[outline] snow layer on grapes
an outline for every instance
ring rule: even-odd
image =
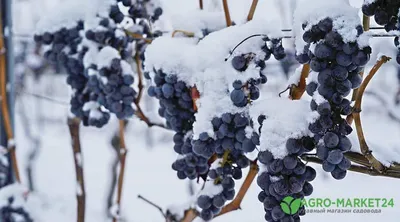
[[[95,18],[97,14],[103,15],[107,15],[107,10],[111,3],[115,2],[115,0],[93,0],[89,1],[75,0],[69,0],[62,3],[62,7],[58,7],[57,10],[49,11],[42,13],[42,16],[38,22],[36,28],[36,32],[39,34],[46,32],[44,31],[51,32],[56,31],[62,27],[69,28],[74,27],[77,21],[82,20],[87,20],[91,18]]]
[[[215,12],[203,10],[195,9],[197,10],[190,10],[184,13],[171,16],[171,18],[174,22],[172,25],[173,30],[183,30],[195,33],[196,34],[202,35],[203,30],[212,31],[219,30],[226,27],[226,24],[223,12]]]
[[[353,42],[357,41],[360,47],[367,46],[368,44],[369,38],[367,33],[357,37],[357,32],[356,27],[361,24],[358,14],[358,9],[352,7],[347,0],[322,1],[320,0],[300,0],[297,6],[294,16],[294,28],[296,51],[297,53],[301,53],[306,45],[302,38],[305,31],[310,29],[314,25],[325,18],[330,17],[333,21],[333,29],[337,31],[343,38],[343,42]],[[302,23],[308,23],[304,31],[302,28]]]
[[[14,198],[13,204],[11,204],[15,207],[19,207],[23,205],[25,201],[24,200],[24,194],[28,191],[25,187],[20,184],[15,183],[15,184],[8,185],[4,187],[0,190],[0,208],[2,208],[8,205],[9,203],[9,198],[12,197]]]
[[[290,138],[299,138],[303,136],[312,135],[308,129],[309,124],[314,122],[318,118],[319,114],[317,112],[309,110],[309,102],[304,100],[292,100],[285,98],[272,97],[257,101],[256,100],[250,113],[255,124],[259,115],[265,115],[266,119],[264,120],[260,135],[260,150],[263,151],[268,150],[273,154],[275,158],[281,159],[288,155],[286,147],[286,141]]]
[[[300,66],[296,68],[293,74],[289,77],[288,81],[288,85],[292,85],[293,84],[298,85],[298,84],[300,81],[302,71],[303,67],[301,66]]]
[[[145,64],[146,70],[151,72],[153,68],[157,70],[162,69],[165,73],[177,75],[179,80],[183,81],[190,87],[196,86],[200,94],[200,98],[196,101],[198,108],[196,115],[196,121],[193,126],[194,136],[195,140],[201,132],[208,132],[211,137],[213,133],[211,122],[213,117],[219,117],[224,113],[237,113],[245,111],[247,109],[234,106],[229,96],[229,91],[233,89],[232,84],[235,80],[240,80],[244,82],[251,78],[255,79],[259,77],[259,68],[254,65],[250,65],[245,72],[239,72],[234,69],[231,64],[232,55],[226,62],[225,59],[231,50],[240,42],[247,37],[254,34],[267,34],[271,38],[280,36],[280,27],[275,24],[271,24],[263,20],[254,20],[248,23],[227,28],[210,34],[198,42],[194,39],[182,38],[161,37],[156,40],[147,48]],[[235,50],[234,55],[252,52],[258,55],[263,55],[261,48],[263,42],[260,36],[246,41]]]

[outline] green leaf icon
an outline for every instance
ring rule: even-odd
[[[298,212],[300,207],[302,203],[302,200],[301,199],[297,199],[293,201],[290,206],[292,214],[294,214]]]
[[[286,196],[282,201],[280,205],[283,212],[289,215],[292,215],[298,212],[299,208],[301,207],[302,201],[301,199],[294,199],[294,198],[290,196]]]
[[[282,211],[286,214],[291,215],[291,213],[290,206],[285,202],[281,202],[280,204]]]

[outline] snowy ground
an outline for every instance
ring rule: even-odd
[[[27,126],[34,136],[40,139],[40,150],[34,165],[34,179],[36,190],[32,195],[31,207],[35,209],[39,222],[68,222],[75,221],[76,202],[75,198],[76,186],[72,153],[66,119],[68,112],[68,104],[57,103],[35,98],[27,94],[21,94],[16,105],[16,137],[18,148],[17,152],[21,169],[26,169],[28,152],[33,148],[33,142],[26,137]],[[176,157],[172,147],[172,134],[161,129],[153,128],[149,129],[140,121],[133,119],[128,126],[126,134],[128,152],[126,178],[123,192],[122,215],[126,222],[158,222],[164,220],[156,209],[137,198],[138,193],[165,208],[171,205],[179,205],[184,203],[190,198],[188,182],[178,180],[170,165]],[[357,221],[370,222],[377,221],[396,222],[400,216],[400,193],[396,191],[400,185],[400,180],[378,177],[373,177],[349,172],[347,177],[341,181],[336,181],[322,171],[320,166],[315,166],[318,172],[317,180],[313,181],[314,191],[311,197],[320,198],[368,197],[375,198],[394,198],[394,209],[383,209],[381,214],[309,214],[301,219],[308,222],[325,221]],[[87,203],[87,222],[111,221],[106,217],[106,192],[108,188],[110,173],[110,165],[115,157],[110,142],[111,137],[118,128],[116,119],[102,129],[82,128],[81,136],[86,185]],[[367,139],[372,148],[377,149],[377,157],[381,160],[400,160],[400,123],[392,120],[387,116],[387,110],[391,109],[399,114],[400,108],[382,104],[370,94],[365,96],[362,117]],[[253,183],[242,204],[242,210],[230,213],[213,220],[217,222],[230,221],[245,221],[254,222],[263,221],[263,205],[257,201],[258,186]],[[27,79],[26,91],[41,94],[68,103],[68,90],[64,76],[46,75],[37,83],[31,78]],[[392,63],[385,66],[372,82],[369,89],[383,97],[388,104],[392,104],[392,99],[397,86],[395,77],[397,70]],[[173,17],[197,6],[197,0],[163,0],[166,16]],[[271,64],[268,83],[263,90],[268,93],[281,91],[286,85],[278,66]],[[260,2],[255,15],[273,19],[282,18],[278,1],[267,0]],[[242,21],[246,16],[251,0],[229,0],[233,20]],[[374,48],[388,55],[394,54],[391,40],[373,40]],[[44,10],[54,10],[55,1],[41,1]],[[20,25],[17,20],[15,27],[21,32],[30,31],[25,27],[28,22],[22,21]],[[279,19],[288,27],[290,12],[286,12],[288,20]],[[43,12],[35,6],[34,17]],[[352,5],[360,5],[361,0],[351,0]],[[29,121],[29,125],[24,118],[24,112]],[[285,47],[290,47],[289,40]],[[286,4],[289,0],[280,2]],[[372,63],[377,58],[371,58]],[[205,0],[206,5],[211,1]]]

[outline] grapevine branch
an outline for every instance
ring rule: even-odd
[[[15,177],[15,180],[19,183],[21,183],[19,170],[16,155],[15,149],[16,149],[15,143],[10,143],[14,138],[10,115],[9,110],[7,98],[6,85],[6,57],[5,53],[0,53],[0,85],[1,107],[1,112],[3,117],[4,125],[8,141],[7,143],[10,154],[10,156]],[[3,49],[5,46],[3,36],[2,22],[0,17],[0,49]]]
[[[253,18],[258,2],[258,0],[253,0],[247,17],[247,21],[251,21]]]
[[[146,43],[150,43],[154,40],[153,39],[149,38],[147,38],[144,37],[140,34],[128,31],[129,30],[125,30],[125,33],[130,36],[136,39],[140,39],[145,41]]]
[[[144,113],[142,109],[141,108],[140,104],[135,102],[136,106],[136,108],[137,110],[135,115],[141,120],[145,122],[148,126],[149,127],[156,126],[167,129],[165,125],[160,123],[155,123],[151,121],[150,120]]]
[[[111,175],[109,188],[107,196],[107,209],[109,209],[113,204],[113,198],[115,191],[117,183],[117,179],[118,177],[117,172],[119,161],[119,153],[121,145],[120,142],[121,142],[120,137],[119,128],[118,128],[111,140],[111,143],[112,147],[114,152],[115,150],[115,159],[113,159],[113,161],[111,165]],[[125,120],[124,128],[125,130],[129,122]]]
[[[174,36],[178,33],[181,33],[188,37],[194,37],[195,35],[195,33],[183,30],[174,30],[171,35],[172,37],[176,37]]]
[[[141,120],[145,122],[148,126],[148,127],[157,126],[162,128],[166,128],[163,124],[159,123],[155,123],[151,121],[150,120],[144,113],[141,107],[140,102],[143,95],[144,86],[143,85],[143,73],[141,68],[142,62],[138,53],[136,53],[135,58],[136,63],[137,67],[138,79],[138,91],[139,89],[138,96],[134,102],[136,106],[136,111],[135,115]]]
[[[124,176],[126,163],[126,159],[127,151],[125,141],[125,134],[124,136],[125,129],[124,124],[125,126],[125,121],[123,120],[119,120],[119,131],[120,145],[119,152],[120,170],[118,180],[117,194],[117,198],[116,203],[118,207],[119,210],[120,208],[122,196],[122,192],[124,180]],[[112,222],[116,222],[118,218],[114,217]]]
[[[364,15],[363,18],[363,30],[365,31],[369,31],[370,29],[370,19],[369,17]],[[352,101],[355,101],[358,91],[358,89],[354,89],[352,96]],[[361,77],[363,77],[364,71],[363,69],[360,73]]]
[[[138,76],[138,91],[139,89],[138,95],[135,102],[139,104],[143,94],[143,75],[142,70],[141,68],[142,64],[138,51],[137,51],[135,55],[135,60]]]
[[[77,222],[84,222],[85,220],[85,188],[84,175],[82,161],[82,155],[81,150],[79,130],[80,124],[80,120],[77,118],[69,118],[68,121],[68,125],[71,137],[72,143],[72,150],[73,148],[75,170],[76,174],[77,186],[79,186],[76,194],[77,202]]]
[[[162,208],[156,204],[144,197],[140,195],[137,196],[137,197],[142,200],[154,207],[160,211],[164,218],[167,218],[167,216],[164,212]]]
[[[388,170],[384,173],[382,173],[373,168],[369,167],[361,166],[352,164],[350,168],[347,170],[351,171],[369,175],[372,176],[382,176],[387,177],[400,179],[400,171],[396,170]],[[318,164],[322,164],[323,162],[322,160],[317,157],[313,156],[304,155],[301,157],[304,161]]]
[[[234,200],[224,207],[223,207],[221,211],[216,217],[220,216],[229,212],[234,211],[240,209],[240,205],[249,188],[257,174],[259,169],[257,164],[257,160],[256,160],[251,163],[249,172],[248,173],[238,193],[234,199]]]
[[[191,94],[193,106],[193,108],[196,112],[198,109],[196,102],[200,97],[200,94],[196,87],[197,86],[195,86],[191,88]]]
[[[382,163],[381,163],[372,155],[372,151],[369,148],[366,142],[361,123],[361,120],[360,115],[362,98],[365,90],[367,86],[373,77],[377,72],[382,65],[387,62],[391,59],[390,57],[382,56],[377,62],[371,70],[359,88],[356,98],[354,108],[353,106],[354,111],[352,115],[354,119],[357,133],[360,145],[361,152],[368,160],[371,163],[373,168],[380,172],[382,172],[385,168]]]
[[[298,85],[293,84],[290,88],[289,98],[290,98],[293,100],[299,100],[302,96],[305,91],[306,87],[306,78],[308,77],[310,70],[310,66],[309,64],[305,64],[302,69],[301,74],[300,80]]]
[[[224,10],[225,14],[225,18],[227,27],[231,26],[232,24],[231,18],[230,15],[229,8],[227,0],[222,0]]]

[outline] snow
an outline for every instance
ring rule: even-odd
[[[209,11],[196,9],[194,10],[190,10],[180,14],[170,16],[172,20],[175,21],[172,25],[172,30],[182,30],[195,33],[197,36],[202,37],[203,35],[202,31],[207,29],[209,31],[216,31],[226,27],[226,24],[224,14],[220,11]]]
[[[105,47],[101,49],[97,55],[96,63],[98,67],[98,69],[100,69],[104,67],[110,67],[111,63],[111,61],[115,58],[120,58],[119,52],[115,49],[109,46],[105,46]]]
[[[287,98],[271,97],[262,100],[256,101],[253,106],[254,106],[251,110],[251,115],[253,118],[253,122],[257,122],[257,117],[260,115],[265,115],[266,119],[264,120],[260,135],[260,150],[262,151],[269,150],[277,159],[281,159],[287,156],[286,141],[290,138],[298,138],[309,135],[313,135],[308,131],[308,125],[316,120],[319,116],[319,114],[310,110],[308,101],[300,100],[291,100]],[[258,126],[254,127],[258,129]]]
[[[36,26],[36,33],[40,34],[46,31],[54,32],[58,30],[63,27],[68,28],[74,27],[79,20],[86,20],[90,18],[94,18],[97,14],[104,15],[104,14],[110,5],[110,0],[99,0],[83,1],[72,0],[68,1],[62,1],[62,7],[60,7],[61,2],[56,9],[48,10],[42,15]]]
[[[8,140],[7,144],[8,148],[11,148],[16,146],[16,142],[14,138],[12,138]]]
[[[110,213],[113,218],[120,218],[120,206],[117,204],[115,204],[111,206],[109,210]]]
[[[80,152],[79,152],[75,154],[75,158],[77,162],[77,165],[80,167],[82,167],[82,156]]]
[[[364,0],[364,3],[362,4],[368,5],[373,3],[377,1],[378,0]]]
[[[0,189],[0,208],[7,206],[9,203],[9,199],[10,197],[14,197],[14,199],[13,206],[17,207],[22,206],[22,205],[24,201],[21,201],[21,199],[24,199],[24,196],[27,191],[27,190],[23,185],[16,183],[5,186]]]
[[[77,181],[76,186],[76,195],[78,196],[82,196],[83,195],[83,191],[81,186],[79,182],[80,181]]]
[[[300,82],[301,75],[303,67],[304,66],[300,66],[296,68],[294,72],[290,77],[288,80],[288,84],[289,86],[295,84],[293,85],[298,85],[299,81]]]

